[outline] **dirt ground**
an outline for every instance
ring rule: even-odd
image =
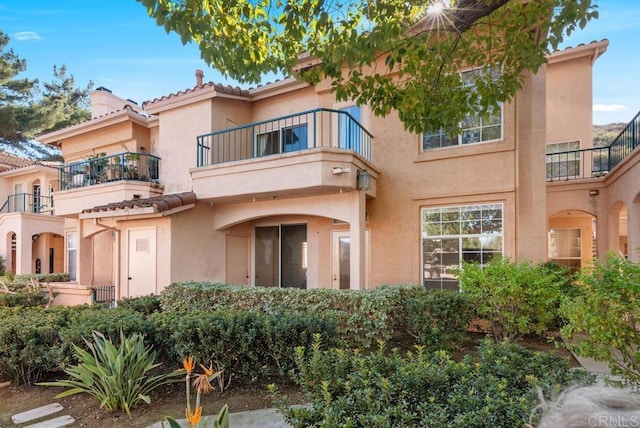
[[[63,391],[63,388],[36,386],[27,387],[10,385],[0,386],[0,427],[13,427],[10,417],[15,414],[58,401],[64,408],[64,412],[56,415],[71,415],[77,422],[72,426],[85,427],[132,428],[148,426],[163,419],[167,415],[183,418],[185,405],[184,384],[178,383],[159,388],[152,393],[150,404],[142,403],[133,410],[131,419],[124,413],[108,413],[100,408],[97,400],[85,394],[79,394],[56,400],[55,395]],[[252,384],[233,383],[223,394],[217,391],[203,397],[204,414],[216,414],[225,403],[229,404],[230,411],[235,412],[273,407],[267,392],[267,384],[275,383],[280,391],[289,396],[292,404],[304,403],[304,397],[298,388],[285,378],[280,378]],[[568,359],[571,366],[579,366],[568,351],[561,349],[556,349],[552,343],[537,338],[521,339],[519,343],[532,350],[555,352]],[[475,354],[475,349],[483,335],[477,334],[470,336],[459,356],[468,353]],[[403,351],[410,349],[412,341],[407,337],[395,337],[393,342],[388,344],[388,349],[396,347]]]

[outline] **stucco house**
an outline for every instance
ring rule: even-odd
[[[64,220],[64,267],[78,287],[115,286],[117,298],[158,293],[171,282],[190,280],[214,281],[252,286],[318,288],[370,288],[385,284],[422,282],[427,288],[457,288],[452,271],[465,259],[483,263],[496,256],[536,261],[549,259],[576,268],[609,250],[624,251],[636,261],[639,255],[630,249],[640,246],[640,203],[638,151],[592,148],[592,65],[607,50],[607,40],[558,51],[538,73],[525,75],[524,86],[511,101],[488,117],[467,119],[462,135],[433,134],[419,135],[406,131],[397,116],[375,117],[365,105],[336,101],[327,81],[313,86],[288,78],[248,90],[204,82],[202,71],[196,71],[196,86],[137,105],[100,87],[92,95],[92,120],[38,137],[40,141],[60,147],[65,160],[55,193],[55,217]],[[609,161],[624,152],[618,163]]]

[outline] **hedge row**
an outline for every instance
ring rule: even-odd
[[[69,274],[63,273],[53,273],[49,274],[27,274],[19,275],[7,274],[0,276],[0,280],[12,291],[23,291],[25,287],[31,284],[32,279],[34,279],[39,283],[62,282],[69,282],[70,280]]]
[[[318,335],[329,344],[336,344],[333,320],[315,318],[298,314],[260,314],[251,312],[219,311],[204,313],[173,312],[155,313],[148,317],[141,313],[126,309],[110,309],[83,306],[79,307],[27,308],[0,308],[0,316],[3,321],[0,325],[0,373],[11,377],[15,382],[29,384],[39,381],[45,373],[76,363],[73,350],[73,344],[84,346],[83,338],[90,338],[93,331],[99,331],[114,342],[119,342],[121,329],[125,335],[140,333],[146,335],[146,343],[151,344],[159,353],[168,367],[177,367],[184,356],[192,355],[199,361],[205,363],[211,362],[225,368],[225,377],[251,379],[274,374],[282,374],[293,367],[294,347],[307,346],[312,342],[314,335]]]
[[[41,292],[16,292],[15,294],[9,293],[0,293],[0,307],[12,307],[23,306],[25,307],[42,306],[46,305],[49,299],[48,296]]]
[[[378,340],[389,340],[394,331],[405,330],[408,316],[406,302],[427,295],[423,287],[417,285],[385,286],[370,290],[348,290],[273,288],[233,286],[224,284],[188,282],[172,284],[161,293],[161,306],[163,311],[213,311],[221,309],[230,310],[248,310],[268,314],[286,311],[296,313],[313,315],[321,318],[329,316],[337,320],[336,332],[340,339],[350,346],[368,348]]]
[[[365,348],[380,340],[387,341],[395,330],[406,329],[429,349],[453,348],[460,343],[473,312],[473,305],[457,292],[426,292],[423,288],[414,286],[384,287],[371,291],[266,289],[190,283],[172,286],[160,297],[150,296],[122,301],[116,310],[98,307],[0,308],[0,373],[12,376],[17,382],[30,383],[36,381],[46,372],[74,363],[73,344],[83,346],[83,338],[89,338],[95,329],[115,341],[119,341],[121,329],[125,335],[140,333],[156,348],[167,365],[174,367],[185,355],[193,355],[198,361],[215,363],[223,366],[227,377],[251,379],[274,374],[282,374],[292,367],[294,346],[308,346],[317,333],[328,346],[356,347]]]

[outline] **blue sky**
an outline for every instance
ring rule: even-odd
[[[0,0],[0,29],[11,37],[10,46],[21,57],[27,60],[28,68],[24,76],[45,81],[51,80],[53,65],[66,64],[68,71],[74,75],[79,86],[93,80],[96,87],[103,86],[109,88],[117,95],[140,102],[195,86],[194,70],[198,68],[205,70],[205,80],[233,84],[237,82],[224,80],[218,72],[206,66],[194,45],[183,46],[176,35],[168,34],[147,16],[145,8],[134,0]],[[625,0],[599,0],[600,19],[590,23],[586,29],[575,32],[566,42],[567,47],[605,38],[611,41],[608,50],[594,65],[594,123],[629,122],[640,109],[640,54],[637,49],[640,39],[640,2]]]

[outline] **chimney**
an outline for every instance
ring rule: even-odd
[[[196,86],[199,87],[203,86],[203,83],[204,73],[201,69],[197,69],[195,70],[196,82]]]

